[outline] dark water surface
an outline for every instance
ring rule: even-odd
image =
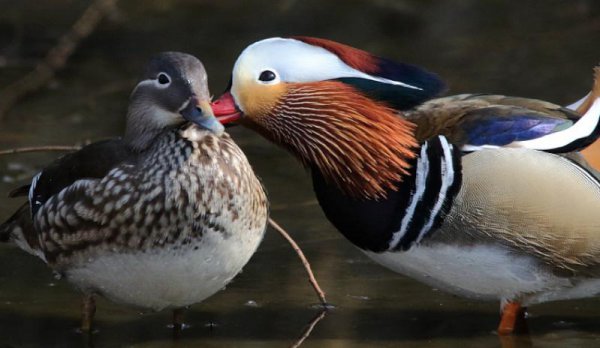
[[[586,94],[591,82],[591,69],[600,59],[600,3],[594,0],[548,1],[395,1],[391,0],[227,1],[135,1],[121,1],[118,13],[103,24],[79,49],[68,65],[47,88],[18,104],[0,123],[0,149],[31,145],[69,144],[121,135],[128,94],[148,56],[162,50],[183,50],[197,55],[207,66],[213,93],[218,94],[225,87],[234,58],[247,44],[264,37],[297,34],[328,37],[392,58],[419,64],[439,73],[449,83],[450,93],[489,92],[540,98],[563,104],[572,102]],[[135,347],[284,347],[293,343],[318,311],[312,305],[317,301],[292,250],[276,233],[269,231],[257,254],[228,288],[191,309],[186,319],[192,326],[175,342],[166,326],[171,313],[141,313],[100,299],[97,314],[97,331],[89,341],[75,331],[79,321],[79,295],[64,281],[55,280],[44,264],[11,246],[0,245],[0,347],[130,346]],[[268,190],[272,203],[272,215],[296,237],[311,261],[329,300],[337,306],[317,326],[303,347],[475,347],[502,346],[494,331],[498,321],[498,303],[480,303],[457,298],[402,277],[371,262],[334,230],[318,208],[306,171],[292,158],[244,128],[230,131],[245,151]],[[0,6],[0,80],[3,86],[31,69],[88,4],[84,0],[1,1]],[[530,336],[503,343],[507,346],[564,347],[600,347],[600,299],[541,304],[530,309]],[[0,157],[0,196],[26,181],[58,154],[44,153]],[[0,220],[5,218],[21,203],[17,200],[0,198]]]

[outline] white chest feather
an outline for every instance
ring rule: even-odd
[[[556,276],[540,265],[531,257],[515,254],[500,246],[447,246],[417,246],[405,252],[386,252],[382,253],[364,252],[373,260],[392,270],[448,292],[467,297],[483,300],[523,299],[524,304],[528,304],[561,299],[579,298],[593,296],[600,292],[600,280],[592,279],[577,281]]]
[[[207,234],[195,245],[191,245],[185,249],[162,248],[143,253],[108,253],[90,261],[82,267],[69,270],[67,274],[68,279],[82,290],[97,292],[114,301],[138,307],[157,310],[187,306],[201,301],[223,288],[241,269],[247,262],[256,249],[262,237],[251,240],[233,237],[224,240],[222,234],[212,232]]]

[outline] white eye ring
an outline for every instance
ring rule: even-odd
[[[275,84],[280,82],[280,80],[279,76],[274,70],[268,69],[263,69],[258,75],[257,80],[259,83],[264,84]]]
[[[154,81],[156,86],[159,88],[166,88],[170,85],[172,80],[168,74],[164,72],[160,72],[157,76],[157,77]]]

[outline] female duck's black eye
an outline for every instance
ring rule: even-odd
[[[273,72],[274,71],[266,70],[260,73],[259,79],[260,81],[267,82],[275,80],[276,76],[277,75]]]
[[[163,73],[160,73],[157,78],[160,85],[161,83],[162,85],[170,83],[170,79],[167,74]]]

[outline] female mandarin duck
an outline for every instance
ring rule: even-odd
[[[0,238],[13,240],[18,246],[40,258],[84,293],[82,329],[89,330],[95,309],[93,294],[99,294],[117,302],[155,310],[174,308],[174,328],[181,325],[181,308],[201,301],[223,288],[245,265],[262,240],[267,221],[267,200],[262,187],[243,153],[212,114],[205,70],[200,61],[190,55],[172,52],[159,54],[148,65],[142,81],[137,84],[131,96],[124,138],[94,143],[57,160],[36,176],[29,188],[29,203],[22,206],[0,229]]]
[[[465,95],[429,100],[443,91],[443,83],[434,75],[415,66],[397,63],[339,43],[317,38],[295,37],[266,39],[253,44],[244,50],[235,63],[230,90],[213,104],[213,110],[222,123],[238,120],[291,152],[311,170],[316,196],[327,217],[342,234],[374,260],[395,271],[456,294],[479,299],[501,301],[503,315],[499,328],[501,335],[513,332],[517,314],[523,314],[520,306],[554,300],[593,296],[600,292],[600,219],[593,207],[600,207],[600,177],[574,152],[592,142],[599,133],[600,102],[596,98],[583,119],[574,111],[542,101],[493,95]]]

